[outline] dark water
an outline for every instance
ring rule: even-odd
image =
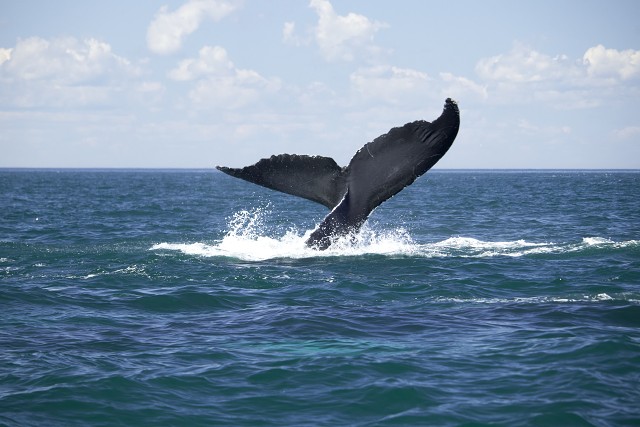
[[[212,171],[3,171],[0,179],[0,424],[14,426],[69,425],[178,426],[241,425],[588,425],[640,425],[640,172],[452,172],[433,171],[375,211],[358,241],[345,243],[321,254],[304,248],[304,236],[327,212],[319,205],[266,190]]]

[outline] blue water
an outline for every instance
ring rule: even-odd
[[[592,425],[601,426],[640,425],[640,173],[632,171],[432,171],[375,211],[357,240],[343,242],[322,253],[304,247],[305,236],[326,215],[325,207],[261,188],[213,171],[102,171],[0,170],[0,426],[52,426],[370,425]]]

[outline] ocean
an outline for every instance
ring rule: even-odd
[[[212,170],[18,170],[0,169],[0,425],[9,426],[371,426],[386,425],[623,426],[640,425],[640,171],[431,171],[374,211],[360,234],[321,252],[305,248],[305,237],[328,212],[321,205],[262,188]]]

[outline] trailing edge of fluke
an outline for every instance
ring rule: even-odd
[[[432,122],[418,120],[393,129],[363,146],[354,156],[347,167],[341,167],[330,157],[283,154],[260,160],[256,164],[242,168],[232,168],[217,166],[218,170],[235,177],[272,189],[308,199],[328,207],[331,211],[310,235],[306,243],[310,247],[322,250],[328,248],[336,238],[358,231],[372,211],[383,202],[396,194],[430,169],[448,150],[457,136],[460,122],[459,108],[454,100],[446,99],[442,115]]]

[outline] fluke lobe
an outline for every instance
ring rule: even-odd
[[[448,150],[457,136],[460,122],[459,110],[455,101],[447,98],[442,114],[431,123],[423,120],[415,121],[393,129],[363,146],[354,156],[347,167],[339,167],[334,160],[327,157],[283,154],[260,160],[256,164],[242,168],[232,168],[217,166],[217,169],[229,175],[272,189],[308,199],[328,207],[331,211],[311,234],[306,243],[310,247],[322,250],[327,248],[339,237],[358,231],[372,211],[383,202],[396,194],[430,169]]]

